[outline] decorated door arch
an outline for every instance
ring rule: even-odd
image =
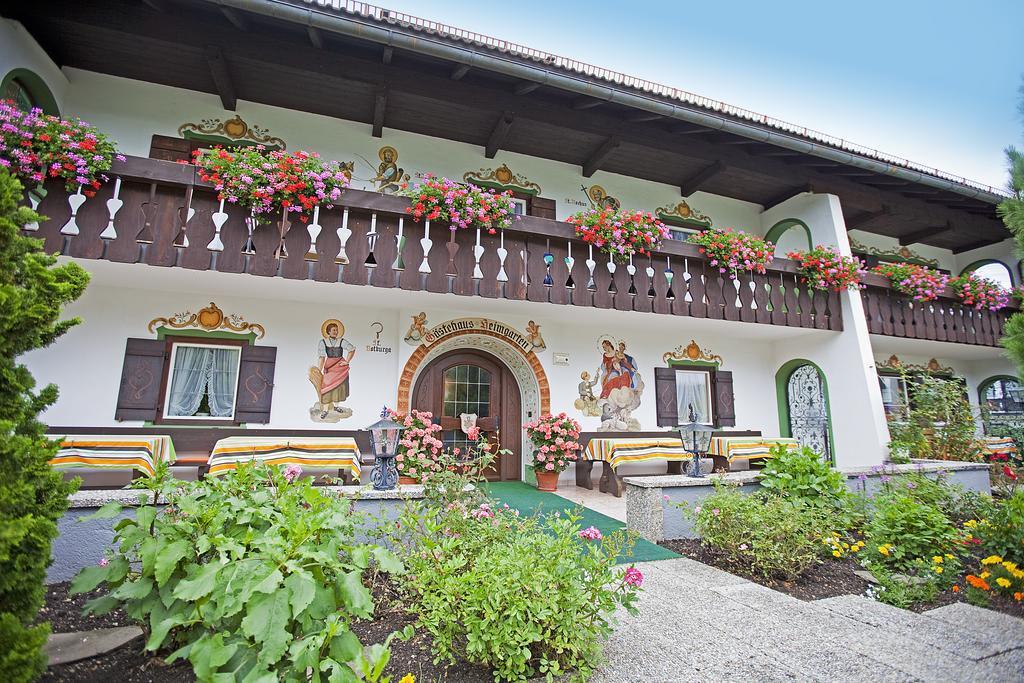
[[[780,420],[780,432],[783,436],[795,438],[801,446],[808,446],[827,460],[833,460],[831,423],[827,385],[824,374],[816,365],[807,360],[797,359],[784,364],[776,375]]]

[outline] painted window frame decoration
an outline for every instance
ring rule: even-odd
[[[242,350],[241,345],[212,340],[208,341],[186,336],[166,338],[171,347],[166,363],[165,378],[163,384],[161,401],[162,409],[157,423],[194,423],[198,422],[235,423],[238,409],[238,403]],[[201,415],[194,413],[190,415],[170,415],[171,388],[173,384],[175,371],[175,361],[179,349],[184,347],[221,349],[230,350],[235,352],[232,403],[232,411],[230,416],[223,416]],[[203,394],[209,393],[207,388]]]
[[[680,406],[680,377],[703,375],[702,381],[707,398],[708,415],[697,415],[697,421],[717,428],[736,426],[736,416],[732,372],[721,369],[724,361],[721,356],[699,346],[694,339],[688,344],[679,346],[674,350],[663,354],[663,361],[667,367],[655,367],[656,418],[658,426],[674,428],[689,422],[688,406]]]

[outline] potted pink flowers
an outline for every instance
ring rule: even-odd
[[[538,419],[525,424],[524,428],[535,447],[535,452],[532,467],[538,481],[538,489],[544,491],[557,491],[558,476],[572,462],[576,461],[581,447],[579,443],[580,426],[578,422],[563,412],[556,415],[543,415]]]
[[[766,270],[766,265],[772,261],[775,248],[773,244],[748,233],[727,228],[722,229],[714,228],[689,236],[689,241],[698,245],[700,253],[706,256],[710,265],[722,274],[729,274],[730,279],[736,280],[740,271],[749,271],[764,274]]]
[[[951,280],[949,276],[929,267],[907,263],[884,263],[875,267],[875,271],[889,279],[893,289],[911,297],[921,303],[936,300]]]
[[[491,234],[495,234],[496,230],[511,227],[515,214],[511,193],[506,191],[499,193],[489,191],[472,184],[461,183],[427,174],[421,182],[411,187],[407,183],[401,186],[399,194],[410,198],[413,204],[406,210],[416,222],[423,220],[448,222],[451,231],[474,228],[485,229]]]
[[[813,289],[840,291],[847,289],[862,289],[861,278],[867,273],[865,263],[857,256],[844,256],[834,247],[818,245],[809,251],[790,251],[786,256],[798,262],[801,276],[806,284]]]
[[[575,227],[576,233],[583,241],[596,247],[620,263],[628,262],[633,255],[648,255],[660,245],[661,241],[671,235],[668,227],[648,212],[638,211],[617,211],[610,208],[603,208],[580,212],[568,218],[567,222]]]
[[[389,409],[388,418],[405,426],[399,445],[395,460],[400,484],[413,484],[422,482],[424,476],[441,468],[437,461],[444,444],[438,436],[442,426],[432,423],[433,413],[413,409],[407,416]]]
[[[1009,304],[1010,292],[997,283],[971,272],[960,275],[949,282],[950,286],[965,304],[979,310],[988,309],[993,311],[1001,309]]]

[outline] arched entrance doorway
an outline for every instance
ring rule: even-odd
[[[827,388],[823,374],[817,366],[808,361],[796,360],[784,365],[776,376],[780,397],[780,426],[782,434],[796,439],[801,446],[806,446],[818,453],[826,460],[832,460],[831,429]]]
[[[432,412],[442,426],[442,438],[447,446],[464,448],[469,444],[461,428],[461,414],[477,414],[477,426],[490,442],[511,452],[498,458],[487,473],[488,478],[494,480],[519,480],[521,471],[522,415],[521,397],[518,384],[510,369],[496,357],[481,350],[462,348],[444,353],[430,361],[418,374],[412,394],[411,408]]]

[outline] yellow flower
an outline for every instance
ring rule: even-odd
[[[855,552],[853,553],[859,552],[860,548],[861,549],[859,545],[855,545],[851,548],[851,552]]]
[[[878,551],[887,557],[890,553],[891,544],[884,544],[878,547]]]
[[[992,555],[981,560],[981,564],[986,565],[990,565],[1000,563],[1003,561],[1002,557],[996,555]]]
[[[1015,578],[1020,579],[1024,579],[1024,570],[1020,570],[1019,569],[1011,571],[1011,573]]]
[[[1007,579],[1002,577],[996,578],[996,583],[1003,588],[1008,588],[1011,586],[1011,582]]]
[[[948,559],[953,559],[954,557],[954,555],[950,553],[946,553],[945,556]]]
[[[398,683],[415,683],[415,678],[413,674],[407,673]]]
[[[977,520],[972,520],[965,521],[964,523],[964,527],[967,528],[974,528],[978,524]]]
[[[943,573],[944,569],[942,566],[935,566],[934,568],[935,572],[939,574]]]
[[[979,577],[983,579],[987,579],[991,574],[987,571],[986,571],[979,574]]]
[[[832,553],[833,556],[838,558],[841,557],[841,552],[837,550],[834,550]]]
[[[937,556],[933,556],[933,563],[937,564],[941,564],[943,561],[943,557],[940,555],[935,555]]]
[[[1003,562],[1003,567],[1012,573],[1013,571],[1017,570],[1017,565],[1013,562],[1008,560]]]

